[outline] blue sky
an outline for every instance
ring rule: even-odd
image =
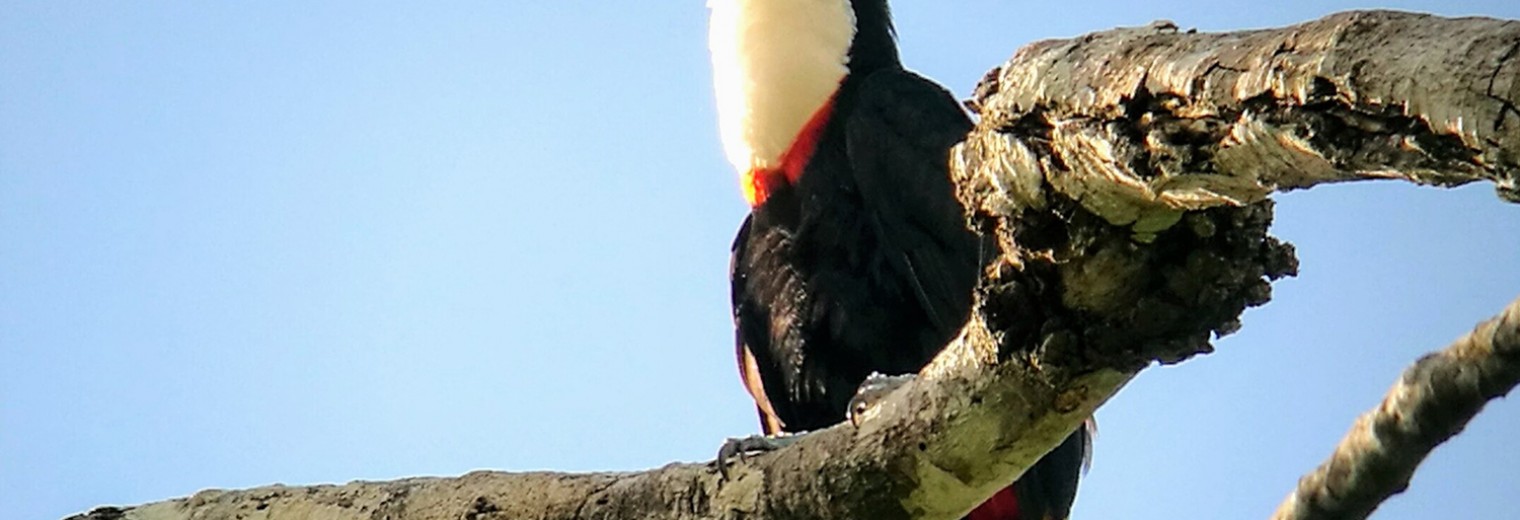
[[[459,474],[474,469],[628,470],[709,458],[724,437],[754,432],[754,413],[734,374],[726,274],[728,244],[746,208],[716,138],[701,2],[507,1],[413,6],[350,2],[6,2],[0,27],[0,519],[54,519],[101,504],[130,504],[187,495],[201,489]],[[1441,191],[1385,183],[1332,186],[1282,196],[1275,232],[1299,246],[1303,275],[1277,284],[1274,303],[1247,312],[1243,331],[1219,342],[1216,355],[1148,371],[1100,411],[1095,463],[1080,494],[1075,518],[1262,518],[1411,360],[1455,337],[1520,293],[1520,207],[1499,203],[1488,185]],[[964,97],[983,73],[1027,42],[1165,18],[1209,31],[1281,25],[1367,4],[1340,2],[1030,2],[898,0],[895,4],[906,62]],[[1520,507],[1520,408],[1500,400],[1425,465],[1408,493],[1388,503],[1377,518],[1507,517]],[[1383,6],[1520,19],[1513,1],[1420,1]]]

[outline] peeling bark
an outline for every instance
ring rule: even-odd
[[[1296,272],[1292,247],[1269,236],[1271,193],[1329,182],[1387,178],[1444,186],[1488,179],[1510,200],[1520,199],[1515,178],[1520,159],[1520,23],[1479,18],[1451,19],[1400,13],[1346,13],[1283,29],[1200,35],[1163,24],[1032,44],[985,78],[971,104],[982,116],[975,132],[951,154],[952,170],[971,225],[988,239],[989,260],[975,314],[957,339],[915,381],[885,398],[855,426],[845,423],[736,466],[725,483],[705,464],[674,464],[647,472],[586,474],[480,472],[458,478],[202,492],[192,497],[130,508],[103,508],[75,518],[459,519],[524,518],[957,518],[1050,450],[1141,369],[1156,362],[1177,362],[1212,349],[1210,339],[1237,330],[1241,311],[1270,299],[1270,281]]]
[[[1173,221],[1178,212],[1259,201],[1271,193],[1331,182],[1387,178],[1451,187],[1478,180],[1492,180],[1503,197],[1514,202],[1518,196],[1515,172],[1520,161],[1520,22],[1478,18],[1449,19],[1415,14],[1381,11],[1344,13],[1289,28],[1214,34],[1185,33],[1168,23],[1032,44],[983,80],[971,105],[984,116],[969,145],[971,155],[1005,162],[994,169],[1044,171],[1050,185],[1116,225],[1133,225],[1143,233]],[[1037,184],[1007,183],[1019,200],[1032,201]]]

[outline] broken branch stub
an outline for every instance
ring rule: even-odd
[[[1391,178],[1446,187],[1488,179],[1507,200],[1520,199],[1516,178],[1520,153],[1520,22],[1476,18],[1448,19],[1404,12],[1346,12],[1287,28],[1212,34],[1181,31],[1168,22],[1031,44],[985,77],[969,105],[982,116],[972,135],[952,152],[953,171],[973,225],[996,240],[1002,263],[991,271],[984,310],[994,330],[1046,363],[1076,354],[1083,364],[1132,371],[1152,360],[1175,361],[1209,350],[1209,337],[1234,331],[1240,311],[1270,298],[1268,281],[1295,272],[1292,248],[1267,235],[1271,193],[1342,181]]]

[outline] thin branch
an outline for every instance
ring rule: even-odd
[[[1377,408],[1361,415],[1327,461],[1302,479],[1272,517],[1276,520],[1364,519],[1387,498],[1405,490],[1416,468],[1436,446],[1459,433],[1489,400],[1505,395],[1520,383],[1520,298],[1495,317],[1486,321],[1442,351],[1429,354],[1408,368]]]

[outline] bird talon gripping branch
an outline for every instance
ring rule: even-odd
[[[753,435],[741,438],[728,438],[721,447],[714,464],[723,480],[729,480],[728,466],[733,463],[741,463],[746,461],[746,455],[752,453],[761,453],[778,450],[794,443],[806,434],[806,432],[791,434],[783,434],[774,436],[762,435]]]
[[[858,388],[848,407],[847,418],[853,425],[858,427],[872,413],[883,398],[916,378],[916,374],[909,374],[890,376],[873,371]]]

